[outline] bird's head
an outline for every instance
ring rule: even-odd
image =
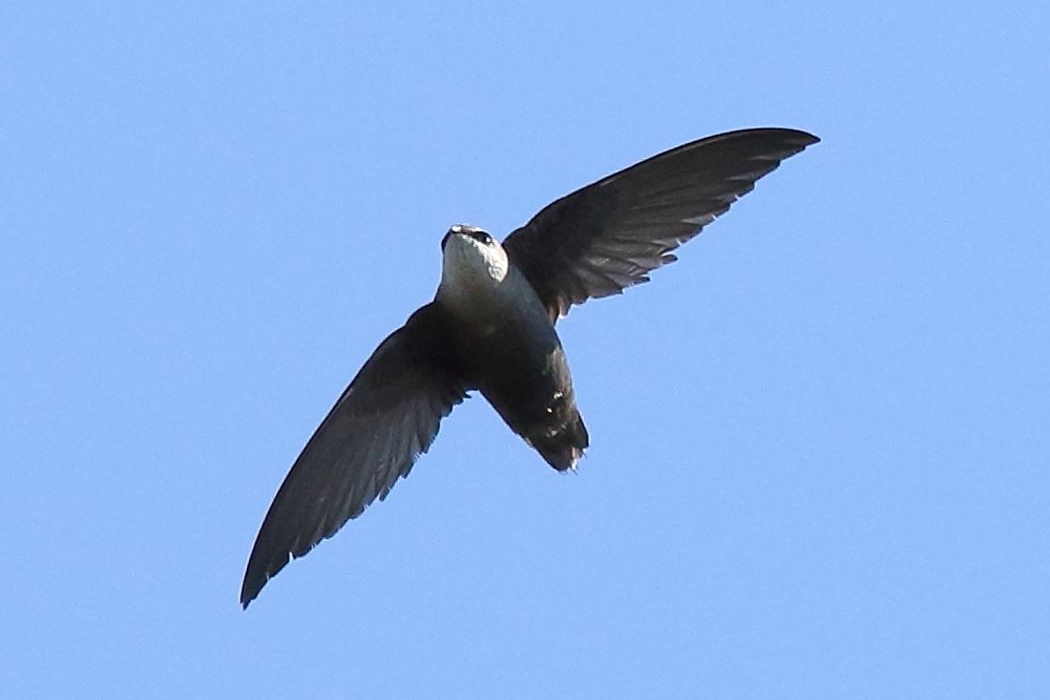
[[[507,255],[500,243],[484,230],[474,226],[459,224],[451,227],[442,240],[443,262],[441,288],[454,293],[465,293],[482,288],[491,289],[500,284],[508,274],[509,264]]]

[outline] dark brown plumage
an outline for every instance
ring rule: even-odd
[[[569,367],[553,324],[575,304],[621,292],[625,287],[648,281],[649,272],[676,259],[672,252],[753,188],[755,181],[819,139],[802,131],[783,129],[750,129],[713,136],[669,150],[555,201],[506,238],[502,247],[483,230],[467,226],[454,226],[442,242],[444,259],[442,284],[434,301],[419,309],[373,353],[313,435],[279,489],[254,544],[241,589],[240,602],[246,608],[272,576],[358,515],[378,497],[381,501],[435,439],[440,422],[472,389],[482,392],[512,430],[527,440],[555,470],[572,469],[590,440],[576,405]]]

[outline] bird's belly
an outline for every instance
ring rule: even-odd
[[[503,284],[491,289],[474,289],[465,295],[452,288],[439,295],[438,301],[446,304],[454,320],[454,343],[461,368],[468,385],[479,390],[514,431],[532,442],[534,435],[558,432],[566,422],[577,418],[570,372],[558,335],[538,297],[524,279],[512,268]]]
[[[479,327],[470,352],[477,361],[474,368],[475,385],[514,431],[525,436],[538,431],[553,430],[564,421],[566,412],[575,412],[572,383],[565,355],[554,329],[548,326],[543,333],[536,332],[524,333],[513,325],[495,323]]]
[[[465,354],[469,359],[479,390],[499,391],[501,387],[525,389],[531,386],[536,387],[563,379],[567,372],[560,342],[553,328],[525,328],[521,325],[503,320],[493,320],[476,325],[465,342]]]

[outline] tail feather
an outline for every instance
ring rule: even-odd
[[[578,411],[573,411],[573,415],[566,422],[554,429],[540,434],[534,434],[527,437],[528,441],[554,469],[564,472],[575,468],[578,460],[589,445],[589,438],[586,428]]]

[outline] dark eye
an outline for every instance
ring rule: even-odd
[[[486,232],[482,230],[474,230],[470,232],[470,236],[476,240],[486,245],[490,245],[493,241],[492,237]]]

